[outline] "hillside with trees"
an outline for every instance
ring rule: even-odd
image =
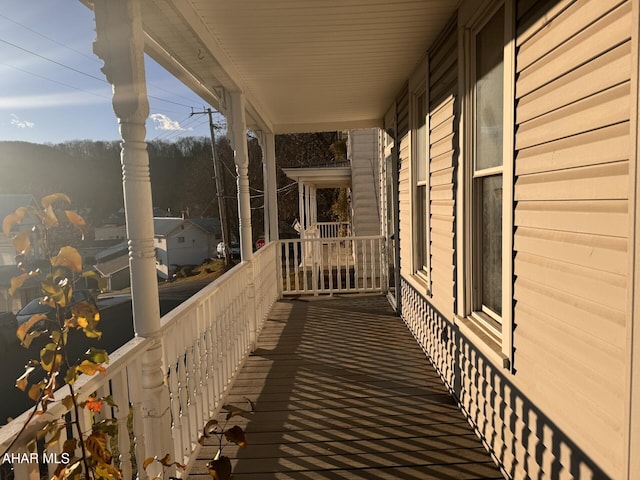
[[[75,140],[56,144],[34,144],[22,142],[0,142],[0,194],[31,193],[36,199],[55,192],[66,192],[92,225],[98,225],[123,206],[119,142]],[[154,206],[178,216],[183,213],[188,217],[217,216],[218,212],[210,139],[203,137],[184,137],[174,142],[152,141],[148,145]],[[276,147],[279,215],[280,219],[290,224],[297,216],[298,194],[296,185],[283,174],[282,168],[330,163],[334,159],[329,147],[338,139],[337,132],[285,135],[276,136]],[[252,221],[256,238],[262,233],[263,197],[261,150],[256,138],[249,137],[250,177]],[[219,137],[216,142],[216,151],[223,167],[226,203],[232,231],[237,231],[236,175],[232,149],[227,137]],[[337,193],[329,190],[319,191],[319,212],[329,212]]]

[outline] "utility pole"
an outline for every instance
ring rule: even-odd
[[[192,111],[191,116],[199,114],[207,114],[209,119],[212,152],[213,160],[214,176],[216,184],[216,192],[220,224],[221,225],[222,241],[224,245],[224,251],[225,265],[229,266],[231,262],[229,247],[230,236],[226,214],[223,177],[218,158],[216,148],[215,129],[213,120],[211,107],[199,112]]]

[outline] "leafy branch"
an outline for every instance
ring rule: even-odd
[[[221,426],[217,420],[213,419],[208,422],[203,429],[203,433],[199,440],[199,444],[203,444],[207,438],[216,437],[218,442],[218,449],[214,458],[208,462],[207,467],[214,480],[230,480],[232,471],[231,459],[227,456],[222,455],[224,448],[231,443],[235,444],[242,448],[246,447],[247,443],[245,433],[243,428],[237,425],[227,429],[228,422],[235,417],[246,417],[247,412],[243,410],[232,410],[226,416],[225,421]],[[251,400],[247,398],[251,413],[255,411],[255,406]]]
[[[2,455],[7,453],[25,432],[33,419],[44,414],[51,403],[55,401],[55,391],[65,383],[71,393],[61,401],[67,410],[73,410],[74,416],[69,424],[62,417],[45,422],[31,441],[31,448],[36,449],[35,442],[43,442],[45,450],[60,442],[61,433],[70,427],[75,430],[77,438],[69,438],[62,444],[62,454],[68,461],[61,463],[53,476],[54,480],[96,479],[118,479],[122,473],[113,464],[113,456],[107,447],[109,437],[117,434],[117,425],[112,418],[93,423],[89,432],[82,432],[80,409],[87,409],[92,415],[99,414],[105,404],[116,409],[110,397],[97,398],[92,396],[81,402],[73,386],[81,374],[92,375],[105,373],[104,365],[109,362],[107,351],[91,347],[75,362],[69,356],[69,333],[74,330],[80,331],[88,338],[99,339],[102,333],[97,329],[101,318],[96,303],[90,298],[75,299],[74,292],[77,280],[84,277],[100,278],[94,272],[83,272],[82,258],[76,248],[68,244],[85,235],[87,227],[83,218],[70,209],[71,201],[66,194],[57,193],[43,197],[40,204],[21,207],[6,217],[2,223],[3,233],[10,238],[17,253],[16,261],[21,273],[12,279],[9,293],[13,295],[31,278],[40,278],[41,303],[47,313],[35,313],[17,328],[16,334],[23,348],[30,348],[38,337],[46,338],[37,358],[29,361],[25,367],[25,372],[16,381],[16,387],[25,392],[35,403],[33,410],[13,442]]]

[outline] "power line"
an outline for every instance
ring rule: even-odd
[[[93,79],[104,83],[108,83],[105,79],[96,76],[82,71],[70,66],[66,65],[62,63],[39,54],[30,50],[15,44],[4,39],[0,39],[0,42],[4,43],[15,48],[52,63],[59,66],[67,69],[79,74]]]
[[[0,38],[0,42],[42,59],[61,67],[67,69],[76,73],[101,82],[109,85],[109,82],[105,79],[89,73],[85,72],[37,53],[6,40]],[[160,101],[169,103],[191,109],[193,109],[193,106],[177,102],[152,95],[147,94],[147,97]]]
[[[15,66],[8,64],[4,62],[0,62],[3,65],[7,67],[33,76],[56,84],[76,90],[84,92],[88,94],[103,98],[109,101],[111,100],[111,97],[105,95],[101,95],[97,93],[71,85],[50,78]]]
[[[5,15],[0,13],[0,17],[21,27],[36,35],[37,35],[55,44],[71,51],[95,62],[100,63],[100,60],[95,56],[89,56],[82,52],[62,43],[39,32],[15,20],[10,18]]]

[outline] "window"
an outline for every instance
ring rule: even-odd
[[[181,236],[177,237],[178,244],[179,243],[185,243],[185,238],[184,236]]]
[[[412,94],[411,98],[412,124],[412,173],[413,195],[412,209],[413,225],[413,270],[417,278],[427,286],[426,293],[429,294],[430,286],[430,239],[429,231],[430,227],[429,216],[429,175],[428,120],[427,63],[425,60],[412,77],[410,88]]]
[[[415,149],[416,153],[415,158],[416,183],[415,208],[416,241],[415,254],[415,267],[417,271],[422,271],[428,274],[428,253],[427,244],[428,240],[427,231],[428,227],[427,190],[427,169],[428,159],[426,154],[427,150],[426,145],[427,141],[426,122],[426,93],[422,92],[418,97],[416,101],[416,108]]]
[[[460,213],[463,220],[459,237],[459,248],[465,252],[466,263],[458,272],[458,280],[464,292],[458,314],[469,319],[474,328],[493,344],[507,366],[512,357],[511,340],[512,257],[513,203],[513,91],[514,79],[513,16],[512,0],[485,2],[488,10],[479,11],[477,2],[467,2],[470,21],[462,20],[467,26],[464,46],[469,64],[466,77],[468,95],[465,99],[467,121],[465,125],[464,158],[462,178],[465,185]]]
[[[473,309],[482,313],[490,319],[490,323],[497,329],[501,322],[502,308],[502,202],[503,180],[503,136],[504,54],[503,49],[504,7],[501,7],[475,36],[474,94],[473,105],[473,141],[472,156],[473,180],[471,185],[473,209],[472,241],[475,259],[473,277],[475,295]]]

